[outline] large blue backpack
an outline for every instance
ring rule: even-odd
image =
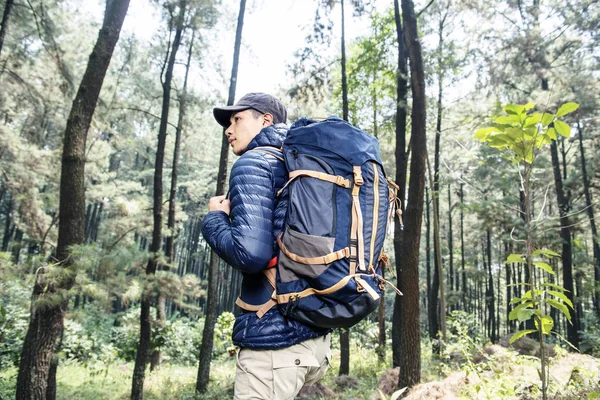
[[[283,144],[283,155],[289,174],[289,181],[279,194],[287,188],[289,196],[286,224],[278,240],[280,251],[275,274],[265,272],[276,287],[271,301],[278,304],[283,314],[309,325],[326,328],[351,327],[373,311],[379,304],[386,281],[381,274],[382,265],[388,258],[382,253],[388,222],[393,214],[397,201],[397,186],[386,178],[378,148],[377,139],[337,117],[331,117],[319,123],[303,117],[292,125]]]

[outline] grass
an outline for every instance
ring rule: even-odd
[[[487,362],[469,366],[463,363],[442,363],[432,358],[429,346],[422,345],[422,382],[431,382],[452,392],[460,399],[533,399],[537,395],[535,384],[538,380],[536,368],[538,361],[534,357],[518,355],[514,352],[506,349],[499,351],[488,358]],[[146,375],[144,398],[149,400],[168,399],[212,400],[231,399],[233,395],[235,360],[231,358],[221,358],[212,362],[209,392],[201,395],[195,394],[197,366],[165,365],[157,371]],[[133,363],[127,363],[84,365],[72,362],[63,362],[58,369],[57,382],[58,388],[57,395],[58,399],[81,400],[112,400],[129,399]],[[377,378],[386,371],[391,362],[391,352],[388,351],[386,362],[379,365],[374,350],[351,346],[351,374],[356,380],[358,386],[351,388],[339,387],[336,380],[339,364],[339,353],[334,353],[332,364],[322,382],[335,391],[337,399],[369,399],[377,390]],[[589,356],[560,352],[553,362],[551,391],[556,398],[588,398],[578,396],[579,393],[589,393],[597,389],[600,372],[600,361]],[[0,370],[0,399],[14,399],[17,368]],[[570,378],[575,367],[579,367],[580,382],[576,383]],[[452,381],[452,375],[462,374],[464,378]]]

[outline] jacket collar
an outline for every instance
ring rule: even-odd
[[[289,128],[284,124],[278,124],[274,125],[271,125],[262,129],[253,139],[249,144],[246,151],[251,150],[257,147],[264,146],[270,146],[274,147],[281,148],[284,140],[287,134]]]

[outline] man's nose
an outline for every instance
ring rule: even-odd
[[[232,135],[233,133],[232,126],[230,125],[225,131],[225,135],[228,137]]]

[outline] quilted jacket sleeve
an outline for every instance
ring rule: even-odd
[[[212,249],[229,264],[247,273],[257,273],[262,271],[273,257],[273,222],[275,206],[274,179],[270,164],[264,154],[256,152],[247,152],[233,166],[230,179],[230,198],[231,204],[230,217],[221,211],[210,212],[205,216],[202,226],[202,234]]]

